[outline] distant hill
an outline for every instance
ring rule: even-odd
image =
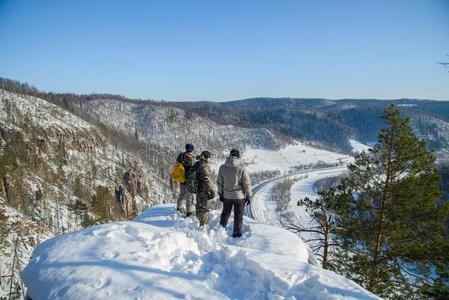
[[[385,106],[391,104],[398,105],[403,113],[411,118],[416,133],[427,141],[430,148],[437,151],[443,150],[449,146],[449,101],[442,101],[407,99],[389,100],[363,99],[344,99],[340,100],[287,98],[254,98],[227,102],[176,102],[167,104],[200,114],[222,124],[233,124],[246,127],[261,127],[269,129],[291,138],[319,142],[325,146],[342,151],[350,151],[349,139],[354,139],[369,144],[377,140],[377,134],[383,126],[381,115]],[[446,155],[440,151],[440,155]]]
[[[94,94],[86,95],[47,93],[16,81],[0,78],[0,88],[42,98],[56,104],[82,118],[94,122],[101,123],[127,133],[140,135],[148,144],[162,136],[166,142],[161,145],[151,145],[155,148],[169,146],[175,141],[181,144],[188,140],[199,143],[213,150],[226,148],[238,141],[246,145],[251,145],[255,137],[262,136],[265,141],[264,146],[275,149],[293,139],[311,142],[331,150],[349,153],[352,149],[349,142],[350,138],[368,144],[377,140],[377,134],[383,126],[381,115],[385,106],[392,103],[399,106],[404,114],[410,117],[415,131],[418,135],[427,141],[429,148],[434,149],[439,157],[448,157],[449,153],[444,149],[449,148],[449,101],[438,101],[423,99],[400,99],[392,100],[370,99],[349,99],[331,100],[319,98],[310,99],[304,98],[255,98],[223,102],[170,102],[129,99],[122,96],[106,94]],[[229,127],[220,127],[220,125],[232,125],[238,127],[229,131]],[[209,133],[215,135],[212,139]],[[123,117],[127,120],[125,125]]]

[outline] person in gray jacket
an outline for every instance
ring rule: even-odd
[[[234,220],[233,237],[242,237],[243,214],[244,204],[249,205],[252,197],[250,177],[247,171],[240,162],[240,152],[236,149],[232,149],[229,156],[224,164],[220,166],[218,174],[217,185],[220,199],[223,203],[223,210],[221,214],[220,223],[223,227],[226,227],[233,207],[234,207]]]

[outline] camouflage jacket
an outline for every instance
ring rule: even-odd
[[[196,164],[196,177],[198,184],[198,194],[210,194],[214,192],[214,189],[212,185],[213,180],[212,179],[212,175],[211,171],[210,166],[206,160],[200,159]]]

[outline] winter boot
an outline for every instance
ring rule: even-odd
[[[233,233],[233,238],[240,238],[242,235],[242,233]]]

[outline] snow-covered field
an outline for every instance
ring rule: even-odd
[[[294,141],[294,143],[283,147],[278,150],[272,150],[264,148],[254,148],[248,147],[242,151],[242,162],[250,173],[255,173],[267,171],[279,171],[281,174],[294,173],[298,172],[298,167],[309,167],[316,166],[321,164],[326,165],[345,165],[352,161],[353,156],[329,151],[317,148],[299,141]],[[224,161],[213,159],[211,162],[211,167],[213,171],[218,172],[219,167]],[[226,155],[229,153],[222,153]]]
[[[247,166],[248,172],[273,171],[279,170],[282,173],[291,171],[295,166],[306,165],[313,165],[321,163],[330,164],[345,164],[351,160],[352,156],[342,154],[320,149],[310,146],[298,141],[297,140],[294,144],[284,147],[279,150],[269,150],[261,148],[259,149],[249,148],[244,151],[242,159]]]
[[[232,224],[225,230],[218,226],[218,211],[211,214],[210,228],[202,229],[198,227],[195,219],[179,217],[172,205],[162,205],[148,209],[133,221],[104,224],[51,239],[38,246],[33,254],[33,259],[21,274],[30,295],[36,299],[259,299],[379,299],[353,282],[333,273],[307,263],[308,253],[305,245],[297,236],[281,228],[258,223],[245,218],[244,236],[238,240],[231,237]]]

